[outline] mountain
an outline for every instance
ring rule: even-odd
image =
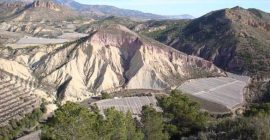
[[[132,29],[137,32],[138,32],[161,42],[165,44],[170,44],[171,41],[180,36],[184,27],[189,24],[192,20],[188,20],[184,19],[186,20],[164,20],[160,21],[156,20],[152,20],[138,24]]]
[[[235,73],[241,74],[258,75],[268,75],[270,71],[270,31],[270,14],[256,9],[244,9],[240,7],[234,7],[236,8],[218,10],[207,14],[188,23],[183,26],[174,26],[174,29],[168,28],[156,31],[154,38],[170,46],[186,53],[195,55],[211,61],[222,69]]]
[[[29,3],[28,4],[33,2],[35,0],[0,0],[0,3],[9,3],[10,4],[18,2],[27,3],[25,4]]]
[[[192,19],[193,17],[189,15],[166,16],[165,16],[148,13],[145,13],[140,11],[134,10],[123,9],[112,6],[104,5],[92,5],[82,4],[78,2],[71,0],[51,0],[53,3],[58,5],[58,8],[61,4],[62,9],[64,6],[67,10],[67,8],[72,9],[80,13],[81,15],[86,17],[99,19],[108,17],[113,16],[128,18],[135,20],[149,20],[153,19],[157,20],[172,19]],[[9,10],[6,6],[3,5],[17,5],[18,3],[22,3],[21,7],[23,7],[34,2],[36,0],[10,0],[12,1],[6,0],[0,0],[0,7],[0,12],[4,9],[6,9],[2,11],[5,11],[11,10],[10,13],[14,13],[15,8],[9,6]],[[1,15],[10,15],[5,13],[4,13]],[[48,1],[46,0],[38,0],[41,1]],[[62,16],[58,16],[56,17],[60,17]],[[69,14],[70,12],[66,13]],[[5,7],[3,8],[1,8],[1,7]]]
[[[54,2],[53,0],[37,0],[33,1],[29,0],[30,1],[18,1],[14,2],[14,3],[10,1],[8,2],[2,2],[2,7],[8,7],[9,5],[13,5],[17,3],[17,2],[22,3],[19,8],[21,9],[19,10],[15,10],[17,11],[12,13],[8,18],[9,20],[18,21],[61,21],[66,20],[73,19],[79,16],[78,13],[64,6]]]
[[[166,17],[162,16],[149,13],[145,13],[138,11],[134,10],[122,9],[112,6],[104,5],[92,5],[82,4],[72,0],[54,0],[56,1],[75,10],[80,12],[85,15],[97,17],[104,17],[113,16],[130,18],[135,20],[139,20],[158,19],[163,19]]]
[[[154,19],[158,19],[165,18],[165,17],[158,15],[148,13],[144,13],[139,11],[123,9],[117,8],[112,6],[102,5],[90,5],[82,4],[72,0],[50,0],[55,4],[67,8],[72,9],[87,17],[94,18],[102,18],[111,16],[126,17],[138,20]],[[5,0],[0,0],[0,3],[9,5],[19,3],[23,3],[22,7],[23,7],[28,4],[35,2],[35,0],[11,0],[13,1]],[[46,2],[48,0],[41,0],[39,1],[44,1]]]
[[[121,25],[112,25],[100,29],[88,36],[74,42],[68,43],[63,46],[55,46],[49,48],[39,47],[28,49],[27,48],[14,51],[7,48],[0,51],[1,56],[5,56],[5,58],[13,58],[13,60],[28,67],[32,72],[36,79],[42,83],[47,83],[53,85],[57,91],[57,97],[66,101],[79,101],[102,91],[112,91],[124,89],[155,89],[157,90],[175,88],[187,79],[212,76],[224,76],[224,73],[210,62],[194,56],[189,56],[174,49],[143,36],[141,36]]]
[[[88,34],[101,28],[106,27],[108,26],[117,24],[122,25],[130,29],[132,29],[136,27],[140,22],[137,22],[128,18],[119,17],[111,16],[100,20],[94,21],[88,24],[85,24],[81,26],[76,29],[76,32],[84,33]]]

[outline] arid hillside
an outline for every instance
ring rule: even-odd
[[[113,25],[99,30],[86,37],[59,47],[54,47],[48,48],[40,47],[25,49],[21,49],[15,51],[4,49],[1,52],[5,58],[13,58],[13,60],[23,64],[31,70],[33,75],[43,83],[49,83],[55,86],[58,91],[58,96],[66,100],[70,100],[77,101],[88,97],[94,94],[103,91],[112,91],[125,88],[130,89],[158,89],[156,90],[175,88],[187,79],[212,76],[224,76],[223,72],[210,62],[194,56],[189,56],[176,50],[148,38],[139,35],[120,25]]]

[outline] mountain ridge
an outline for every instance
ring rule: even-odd
[[[239,74],[252,75],[261,73],[266,76],[270,69],[269,61],[270,56],[268,55],[270,42],[269,43],[270,36],[269,32],[270,26],[270,14],[256,9],[246,9],[239,7],[235,7],[230,9],[229,8],[211,12],[182,26],[176,26],[174,30],[165,29],[157,30],[154,37],[155,39],[181,51],[191,55],[195,55],[211,61],[221,68],[228,71]]]
[[[94,5],[82,4],[78,2],[71,0],[51,0],[51,2],[53,2],[56,4],[64,6],[74,10],[74,11],[78,12],[82,15],[91,18],[102,18],[111,16],[126,17],[135,20],[152,20],[150,19],[162,20],[166,19],[191,18],[192,16],[181,15],[177,16],[166,16],[149,13],[146,13],[136,10],[123,9],[112,6],[106,5]],[[13,1],[5,0],[0,0],[0,3],[4,3],[9,4],[20,2],[25,4],[26,5],[33,3],[36,0],[11,0]],[[43,1],[45,0],[41,0],[39,1]]]

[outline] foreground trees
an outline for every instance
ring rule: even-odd
[[[42,135],[43,139],[49,139],[56,140],[60,139],[75,140],[131,140],[140,140],[143,138],[143,134],[137,129],[135,120],[132,117],[130,113],[125,114],[117,111],[113,109],[109,109],[104,112],[104,117],[95,112],[89,110],[74,103],[68,102],[63,106],[58,109],[55,113],[54,117],[49,120],[47,124],[43,128],[43,133]]]
[[[208,118],[208,114],[200,111],[200,107],[199,104],[191,100],[180,92],[175,90],[176,91],[172,91],[170,96],[159,99],[159,106],[162,108],[163,112],[164,120],[166,120],[166,129],[169,133],[171,137],[171,139],[179,139],[179,138],[184,136],[195,135],[206,126]]]
[[[99,125],[100,127],[98,128],[99,134],[99,139],[104,140],[140,140],[143,138],[143,134],[138,128],[137,130],[136,122],[132,117],[131,113],[124,114],[123,112],[120,112],[113,109],[109,109],[105,111],[105,118],[101,118],[99,121]]]
[[[165,96],[158,98],[158,105],[162,111],[158,111],[152,106],[144,106],[139,120],[133,118],[130,112],[126,113],[120,112],[112,108],[106,110],[101,114],[96,105],[89,109],[74,103],[69,102],[57,109],[53,117],[40,125],[40,121],[43,113],[47,112],[42,108],[35,110],[19,121],[13,120],[6,127],[0,127],[0,140],[13,139],[38,129],[42,126],[42,139],[55,140],[124,140],[176,140],[184,138],[187,139],[213,139],[226,140],[230,139],[249,140],[265,140],[270,139],[270,103],[253,104],[244,114],[244,116],[239,116],[235,118],[219,118],[221,119],[210,118],[208,114],[200,111],[200,108],[198,104],[190,99],[179,91],[172,91],[170,96]]]
[[[98,133],[96,129],[98,126],[98,115],[92,112],[91,112],[86,108],[84,108],[74,103],[67,102],[64,106],[61,106],[55,113],[54,117],[50,119],[44,127],[43,130],[43,139],[75,139],[93,139],[97,139],[98,137]]]
[[[143,107],[140,121],[133,119],[131,113],[124,113],[111,109],[105,110],[102,115],[99,112],[98,108],[94,107],[90,110],[77,104],[68,102],[68,103],[58,109],[53,117],[44,124],[42,133],[43,139],[49,139],[56,140],[60,139],[73,140],[73,139],[80,140],[170,140],[178,140],[182,138],[190,139],[215,139],[226,140],[230,139],[249,140],[259,140],[270,139],[270,119],[269,115],[270,109],[269,104],[254,105],[247,111],[243,117],[239,117],[234,119],[230,118],[224,118],[218,119],[210,118],[208,114],[200,111],[200,108],[198,104],[190,99],[179,91],[172,91],[170,96],[165,96],[158,99],[158,105],[163,111],[159,112],[151,106],[145,106]]]
[[[163,117],[161,112],[157,112],[153,107],[149,106],[144,106],[142,110],[141,120],[142,126],[142,130],[144,134],[144,139],[147,140],[168,140],[169,138],[169,137],[165,130],[165,125]]]
[[[69,102],[62,106],[56,111],[54,116],[44,125],[42,133],[43,139],[67,139],[74,140],[72,139],[81,140],[126,140],[162,140],[175,139],[192,134],[197,134],[198,131],[204,128],[208,118],[207,114],[201,112],[198,104],[192,101],[178,91],[173,91],[170,96],[166,96],[159,99],[159,104],[163,112],[158,112],[151,106],[147,106],[143,107],[140,121],[133,119],[131,113],[124,113],[117,111],[114,109],[106,109],[102,116],[97,109],[90,110],[74,103]]]

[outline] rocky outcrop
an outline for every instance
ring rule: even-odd
[[[59,5],[55,4],[53,1],[49,0],[37,0],[33,2],[31,6],[34,8],[45,8],[57,11],[60,11],[61,10]]]

